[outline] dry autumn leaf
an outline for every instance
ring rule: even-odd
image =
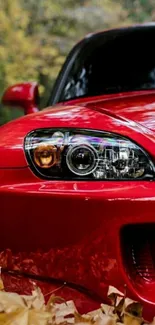
[[[107,295],[110,300],[111,300],[113,305],[117,304],[116,303],[117,298],[120,297],[124,298],[124,294],[120,291],[115,288],[116,287],[110,286],[109,287]]]
[[[77,310],[75,306],[73,301],[69,301],[64,303],[60,303],[62,304],[55,303],[53,307],[51,312],[53,320],[54,318],[55,320],[55,324],[60,324],[64,322],[68,323],[66,324],[71,324],[75,323],[75,313],[77,313]]]
[[[124,302],[123,309],[124,312],[132,315],[138,317],[142,317],[142,305],[139,303],[128,298],[125,298]]]
[[[101,308],[102,312],[106,315],[113,315],[115,310],[116,309],[112,306],[110,306],[106,304],[101,304]]]
[[[79,325],[100,325],[145,325],[142,316],[142,308],[141,304],[128,298],[125,298],[123,293],[113,287],[109,287],[108,296],[112,302],[112,306],[104,304],[98,309],[90,312],[84,315],[79,314],[73,301],[65,301],[63,298],[52,295],[46,306],[45,303],[44,297],[40,289],[34,283],[34,288],[31,295],[19,295],[15,293],[9,293],[4,291],[3,281],[0,276],[0,325],[65,325],[70,325],[74,324]],[[154,319],[150,325],[155,325],[155,319]]]
[[[116,325],[116,320],[113,316],[107,315],[104,314],[103,316],[96,320],[95,325]]]
[[[130,314],[126,313],[125,315],[124,313],[123,324],[126,325],[141,325],[143,323],[143,319],[139,317],[134,316]]]

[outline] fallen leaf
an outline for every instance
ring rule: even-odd
[[[138,302],[132,300],[128,298],[125,298],[123,309],[124,313],[127,313],[137,317],[142,317],[142,305]]]
[[[110,286],[109,287],[107,295],[110,300],[111,300],[113,305],[117,304],[116,303],[117,297],[122,297],[123,299],[124,295],[121,291],[120,291],[115,288],[116,287]]]
[[[73,301],[68,301],[60,304],[56,303],[52,305],[50,309],[49,310],[49,306],[47,309],[48,311],[50,310],[52,318],[55,322],[55,324],[60,324],[64,322],[71,324],[75,322],[75,315],[77,312],[77,310]]]
[[[103,316],[98,319],[95,323],[95,325],[116,325],[116,321],[114,317],[112,316],[107,315],[103,314]]]
[[[105,304],[101,304],[101,309],[104,314],[109,315],[113,315],[114,313],[115,308],[112,306]]]
[[[136,317],[130,314],[126,313],[125,315],[124,313],[123,321],[124,325],[141,325],[143,323],[143,319],[139,317]]]

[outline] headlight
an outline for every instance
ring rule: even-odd
[[[123,180],[146,179],[154,179],[154,165],[146,152],[136,144],[126,138],[110,133],[96,131],[72,129],[40,129],[28,134],[25,140],[25,150],[27,159],[35,174],[46,179],[77,179],[82,180],[86,179],[93,180]]]

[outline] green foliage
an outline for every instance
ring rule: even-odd
[[[155,4],[154,0],[122,0],[121,2],[128,12],[128,16],[132,21],[136,22],[140,22],[140,23],[148,21],[154,21],[155,17]]]
[[[41,84],[40,88],[42,96],[42,108],[45,104],[49,96],[54,81],[67,54],[73,45],[86,34],[92,32],[106,28],[118,26],[131,23],[133,21],[143,21],[153,19],[155,12],[155,7],[154,0],[122,0],[118,1],[112,0],[26,0],[0,0],[0,86],[0,97],[7,86],[18,82],[36,80]],[[11,110],[4,109],[0,111],[0,123],[4,122],[22,113],[18,110],[11,114]]]

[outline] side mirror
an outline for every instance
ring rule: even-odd
[[[24,113],[27,114],[33,113],[39,111],[38,105],[39,103],[39,92],[37,83],[32,82],[28,82],[26,83],[16,84],[6,89],[6,90],[3,95],[2,99],[2,103],[5,105],[10,106],[16,107],[14,106],[20,107],[24,109]]]

